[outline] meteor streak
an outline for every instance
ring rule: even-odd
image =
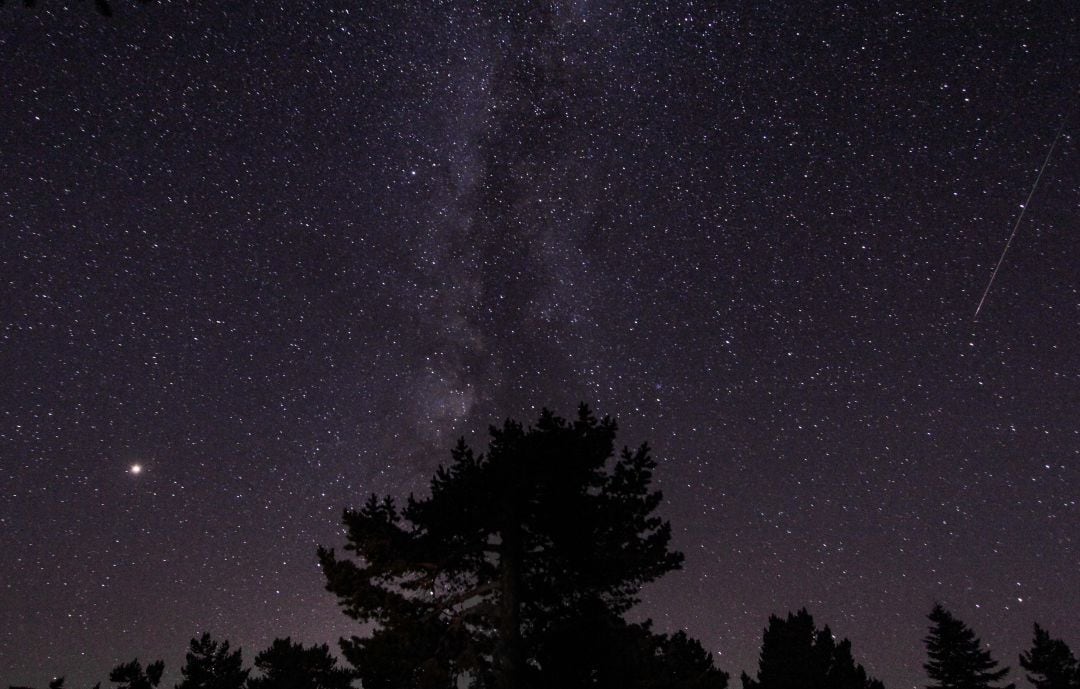
[[[1024,203],[1010,235],[996,264],[977,306],[973,319],[977,319],[992,285],[1017,232],[1019,226],[1029,205],[1054,150],[1063,132],[1068,115],[1066,114],[1053,141]]]

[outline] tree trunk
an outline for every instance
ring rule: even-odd
[[[515,518],[511,517],[510,522],[501,534],[500,577],[499,641],[495,659],[497,684],[498,689],[524,689],[524,656],[521,637],[520,602],[521,561],[522,557],[521,529]]]

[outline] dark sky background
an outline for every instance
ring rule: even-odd
[[[1071,114],[978,321],[973,310],[1076,91],[1080,69],[1080,8],[1074,3],[634,3],[576,0],[554,4],[447,2],[152,3],[116,2],[113,20],[97,16],[91,3],[40,1],[34,11],[8,1],[0,20],[0,683],[97,682],[120,660],[164,658],[173,681],[190,637],[206,629],[253,654],[276,636],[326,643],[355,630],[322,587],[315,544],[340,545],[339,512],[374,493],[419,493],[458,435],[484,447],[486,426],[508,416],[533,421],[542,405],[570,415],[580,400],[620,419],[622,443],[651,441],[684,569],[649,588],[637,614],[699,637],[725,671],[753,670],[767,615],[803,607],[854,643],[855,656],[892,689],[923,684],[925,616],[938,600],[977,630],[998,658],[1014,666],[1036,620],[1080,651],[1080,112]]]

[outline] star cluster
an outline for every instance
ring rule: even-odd
[[[1007,665],[1028,645],[1033,620],[1078,647],[1080,544],[1080,168],[1076,143],[1080,13],[1071,2],[925,5],[909,3],[483,2],[115,3],[116,17],[101,18],[89,3],[44,1],[0,6],[0,366],[0,681],[37,685],[56,674],[92,684],[121,660],[163,657],[174,674],[188,639],[206,629],[253,654],[278,635],[322,643],[354,631],[323,588],[313,549],[340,542],[339,511],[374,493],[419,493],[458,435],[482,447],[488,422],[534,419],[541,405],[569,415],[581,400],[619,419],[623,443],[651,442],[661,462],[657,477],[686,567],[646,590],[638,615],[700,638],[727,672],[752,671],[767,615],[804,607],[852,642],[856,658],[892,689],[921,685],[925,615],[938,600],[974,627]],[[978,320],[973,310],[1057,131],[1060,139]]]

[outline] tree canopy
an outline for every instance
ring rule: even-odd
[[[117,689],[153,689],[160,683],[164,668],[164,663],[159,660],[148,665],[144,668],[137,658],[127,663],[119,665],[112,670],[109,675],[109,680],[117,684]]]
[[[1080,689],[1080,666],[1068,645],[1063,640],[1051,638],[1048,632],[1034,623],[1034,636],[1031,649],[1020,655],[1019,662],[1021,666],[1027,673],[1026,677],[1036,689]]]
[[[804,608],[794,614],[789,613],[785,619],[772,615],[764,632],[762,647],[759,657],[758,677],[754,679],[743,673],[742,682],[744,689],[883,689],[882,682],[869,677],[863,667],[854,662],[850,642],[846,638],[837,643],[828,625],[818,632],[811,616]]]
[[[336,659],[330,652],[327,644],[305,647],[287,637],[275,639],[269,648],[258,654],[253,663],[261,675],[248,679],[247,689],[349,689],[355,673],[338,665]]]
[[[1014,684],[995,686],[994,683],[1002,679],[1009,671],[1008,667],[997,669],[998,661],[994,660],[971,629],[938,603],[927,618],[932,622],[928,636],[924,638],[929,660],[924,666],[932,682],[926,689],[1014,689]]]
[[[571,667],[597,681],[606,645],[614,637],[642,637],[660,655],[693,657],[697,669],[720,687],[727,681],[700,646],[684,637],[653,637],[647,628],[625,625],[620,616],[637,603],[640,587],[681,566],[682,554],[670,549],[671,526],[655,513],[663,496],[650,488],[655,463],[646,444],[614,456],[616,425],[610,418],[598,420],[584,404],[571,423],[543,409],[535,426],[526,428],[512,420],[491,429],[488,451],[478,455],[461,439],[451,452],[451,464],[437,468],[428,497],[409,497],[403,510],[391,498],[372,496],[361,509],[344,512],[348,557],[340,557],[331,549],[318,549],[327,584],[348,616],[375,625],[372,635],[343,640],[343,653],[356,666],[366,689],[409,686],[452,687],[460,681],[474,687],[552,686],[553,678]],[[582,643],[594,650],[585,658],[581,644],[566,644],[566,634],[583,629],[594,630]],[[563,676],[559,686],[574,687],[577,680]]]
[[[207,632],[200,637],[191,639],[190,648],[186,655],[185,664],[181,670],[182,680],[174,689],[243,689],[250,671],[244,669],[241,650],[230,652],[228,641],[215,642]]]

